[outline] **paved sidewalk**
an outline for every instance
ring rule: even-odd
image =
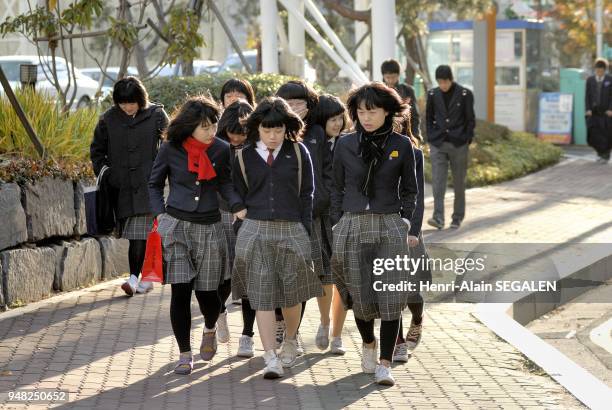
[[[389,408],[473,408],[479,406],[490,408],[514,408],[532,406],[551,408],[581,408],[580,404],[547,376],[530,373],[527,363],[517,351],[496,337],[470,314],[471,306],[448,304],[428,307],[423,342],[408,364],[395,366],[396,387],[382,388],[372,383],[372,376],[361,373],[359,356],[360,338],[350,314],[344,339],[349,351],[343,358],[320,353],[313,344],[317,323],[316,303],[310,303],[301,331],[307,353],[280,382],[264,380],[261,375],[263,364],[261,347],[256,336],[257,357],[250,359],[234,358],[241,326],[240,311],[233,307],[230,315],[231,343],[220,346],[218,354],[210,366],[198,361],[192,376],[176,376],[171,372],[178,354],[168,317],[170,293],[168,287],[159,287],[149,295],[127,298],[116,285],[57,303],[50,303],[34,312],[0,322],[1,392],[18,388],[35,389],[65,389],[71,392],[73,401],[66,407],[144,409],[173,408],[272,408],[337,409],[347,406]],[[199,346],[204,321],[194,307],[193,347]]]
[[[396,386],[385,388],[372,384],[372,375],[362,375],[360,367],[360,338],[350,312],[347,319],[344,339],[349,351],[343,358],[320,353],[314,345],[318,314],[315,300],[310,302],[301,328],[306,354],[280,381],[262,380],[261,373],[263,365],[261,346],[256,335],[256,358],[240,360],[234,356],[241,327],[240,307],[231,306],[229,319],[232,338],[229,344],[220,346],[216,357],[209,366],[198,360],[192,376],[177,376],[171,373],[178,353],[168,317],[170,288],[158,286],[152,293],[126,298],[115,281],[80,294],[42,303],[31,312],[0,319],[0,393],[19,388],[36,389],[65,389],[71,392],[71,403],[60,407],[153,409],[160,408],[299,408],[312,409],[365,408],[585,408],[561,386],[537,369],[514,348],[497,337],[471,314],[474,305],[462,304],[427,305],[422,344],[406,365],[395,365]],[[522,179],[492,187],[470,190],[468,194],[468,216],[461,230],[427,231],[427,241],[555,242],[570,241],[612,242],[612,219],[610,179],[611,169],[579,160],[572,160]],[[204,320],[193,305],[193,348],[198,349]],[[573,194],[567,194],[567,183],[576,183]],[[13,404],[0,403],[0,408],[10,408]],[[432,211],[429,201],[426,216]]]

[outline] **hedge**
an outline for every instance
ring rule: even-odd
[[[532,134],[525,132],[513,132],[506,127],[481,121],[477,121],[474,140],[470,147],[469,158],[469,164],[466,183],[468,187],[473,187],[493,184],[517,178],[557,163],[563,155],[563,150],[557,146],[539,140]],[[425,180],[431,182],[431,164],[429,160],[429,149],[425,147],[424,152],[427,159],[425,163]],[[452,179],[449,171],[449,181],[452,186]]]
[[[224,74],[216,75],[205,74],[192,77],[157,77],[145,82],[150,100],[163,104],[166,110],[170,113],[189,96],[205,94],[209,94],[216,99],[219,98],[222,86],[227,79],[237,77],[246,79],[252,84],[257,100],[261,100],[263,97],[274,95],[276,91],[281,85],[290,80],[297,79],[296,77],[276,74],[266,74],[262,73],[239,75],[228,73]],[[322,91],[319,86],[315,84],[316,91]]]

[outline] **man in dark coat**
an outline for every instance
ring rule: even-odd
[[[422,138],[420,128],[420,117],[415,92],[413,87],[407,84],[399,82],[400,74],[400,65],[398,61],[393,59],[390,59],[383,62],[381,66],[383,81],[387,86],[395,89],[404,101],[410,104],[410,119],[409,126],[413,136],[422,142]],[[401,134],[407,134],[408,126],[404,124]]]
[[[454,229],[459,228],[465,214],[465,185],[468,163],[468,147],[474,136],[475,120],[473,95],[471,91],[454,82],[451,68],[445,64],[436,68],[436,80],[439,86],[429,91],[426,106],[427,140],[430,147],[430,158],[432,166],[432,188],[434,199],[434,210],[433,217],[428,220],[428,224],[439,229],[444,228],[444,198],[446,189],[449,163],[453,179],[454,194],[454,210],[450,227]]]
[[[595,149],[598,155],[598,162],[603,163],[607,163],[610,159],[610,155],[612,148],[612,76],[606,73],[608,65],[607,61],[603,59],[597,59],[594,65],[595,74],[587,79],[586,84],[586,107],[587,139],[589,145]]]

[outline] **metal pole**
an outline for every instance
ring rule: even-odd
[[[357,85],[362,85],[368,82],[363,80],[362,76],[354,72],[351,66],[348,65],[336,52],[327,41],[323,38],[312,24],[311,24],[302,16],[297,15],[296,11],[290,5],[287,0],[279,0],[283,6],[291,13],[295,14],[297,20],[303,25],[306,31],[318,44],[323,50],[336,64],[339,67],[345,71]]]
[[[288,17],[288,27],[289,49],[290,53],[296,56],[305,56],[305,31],[303,26],[301,26],[294,16],[291,13]],[[304,0],[289,0],[299,13],[303,16],[304,14]]]
[[[42,143],[37,136],[16,97],[1,66],[0,67],[0,82],[11,104],[27,133],[38,154],[41,158],[45,158],[45,150]]]
[[[278,73],[279,69],[278,58],[278,43],[276,30],[278,14],[276,0],[260,0],[260,16],[262,51],[262,71],[265,73]]]
[[[382,75],[380,68],[383,61],[391,58],[395,58],[395,0],[374,0],[372,3],[371,15],[372,13],[372,72],[372,77],[377,81],[382,81]]]
[[[225,20],[220,11],[213,1],[208,0],[208,3],[210,8],[216,16],[229,39],[234,49],[238,55],[247,72],[252,75],[253,69],[248,63],[242,52],[242,51]]]
[[[359,46],[355,46],[355,58],[360,67],[368,67],[371,57],[371,38],[366,40],[364,37],[366,33],[371,34],[370,26],[362,21],[355,21],[354,24],[355,38],[361,38],[365,41],[358,42]],[[370,0],[354,0],[354,10],[366,10],[370,8]]]
[[[603,21],[602,17],[603,13],[603,9],[602,0],[597,0],[596,3],[596,57],[601,57],[603,50]]]
[[[496,20],[497,10],[495,6],[491,6],[491,7],[486,14],[487,28],[487,96],[488,94],[487,103],[487,120],[493,124],[495,120],[495,81],[496,43]]]
[[[306,7],[310,13],[331,41],[342,58],[352,67],[353,71],[361,76],[364,82],[368,82],[369,80],[362,71],[357,63],[346,49],[339,38],[334,31],[329,25],[312,0],[305,0]]]

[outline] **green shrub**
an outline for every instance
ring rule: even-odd
[[[469,162],[466,185],[470,187],[489,185],[517,178],[554,164],[559,161],[563,153],[562,149],[549,143],[538,140],[533,134],[522,132],[512,132],[506,127],[481,121],[477,121],[474,140],[470,147]],[[431,180],[431,166],[428,147],[424,149],[425,155],[427,159],[425,163],[425,178],[429,183]],[[453,181],[449,171],[449,182]]]
[[[282,84],[288,81],[297,78],[285,75],[261,73],[253,74],[237,75],[233,73],[222,73],[224,74],[214,75],[205,74],[193,77],[157,77],[145,82],[146,87],[151,101],[157,102],[163,104],[166,110],[170,113],[188,97],[203,94],[209,94],[218,100],[223,83],[230,78],[238,77],[248,80],[253,86],[257,100],[273,95]],[[320,87],[315,84],[315,89],[321,91]]]
[[[92,108],[86,108],[62,114],[60,107],[56,105],[53,98],[45,94],[36,92],[30,89],[17,89],[16,95],[32,126],[45,148],[47,156],[56,160],[70,160],[77,161],[89,159],[89,147],[99,115],[98,109]],[[17,155],[32,158],[39,158],[32,143],[7,97],[3,96],[0,100],[0,155]]]

